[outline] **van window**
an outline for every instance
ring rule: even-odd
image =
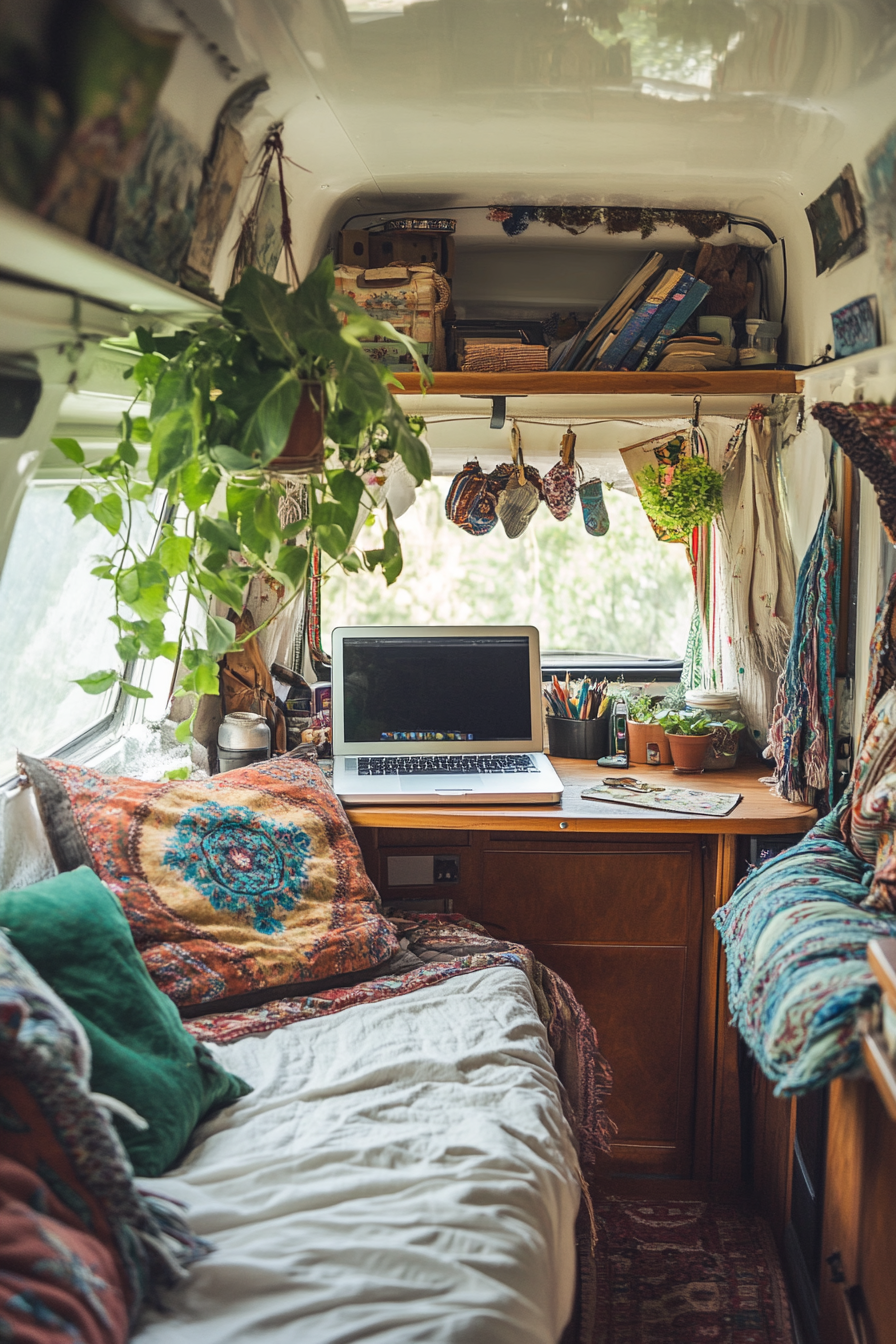
[[[114,649],[116,633],[108,618],[114,609],[109,585],[101,584],[91,573],[91,556],[109,553],[112,537],[92,516],[76,524],[64,501],[74,482],[40,480],[32,484],[23,500],[0,579],[0,647],[3,651],[4,714],[0,724],[0,780],[14,773],[16,750],[38,755],[53,753],[113,715],[118,692],[93,697],[74,684],[74,679],[100,669],[121,666]],[[139,509],[134,518],[146,535],[138,539],[143,546],[151,543],[152,521]]]
[[[542,505],[521,538],[510,541],[499,524],[486,537],[472,537],[444,517],[444,502],[450,478],[437,477],[418,488],[416,502],[398,521],[405,568],[396,583],[388,588],[381,574],[344,574],[334,568],[324,584],[321,604],[323,644],[328,650],[333,627],[349,624],[534,624],[540,631],[542,651],[633,655],[645,658],[681,658],[685,650],[694,601],[693,584],[683,545],[659,544],[638,501],[618,490],[604,490],[611,528],[602,538],[586,534],[579,507],[566,522],[558,522]],[[377,524],[363,531],[358,544],[365,548],[382,544]]]

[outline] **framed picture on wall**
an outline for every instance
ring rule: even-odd
[[[880,333],[877,300],[875,296],[865,296],[846,305],[832,313],[832,319],[834,342],[834,358],[838,359],[850,356],[865,350],[874,348],[880,344]]]
[[[811,230],[816,262],[816,274],[821,275],[843,261],[854,258],[866,250],[867,242],[866,223],[862,200],[852,166],[847,164],[832,184],[805,209]]]

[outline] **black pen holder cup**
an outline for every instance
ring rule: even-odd
[[[595,760],[600,756],[608,754],[609,736],[609,719],[579,720],[549,715],[546,718],[548,730],[549,754],[553,757],[558,757]]]

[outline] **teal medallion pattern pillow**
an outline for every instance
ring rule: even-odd
[[[64,872],[85,864],[94,870],[120,901],[138,949],[156,985],[190,1016],[215,1003],[220,1010],[244,1007],[276,997],[339,985],[368,976],[397,951],[397,942],[365,870],[359,847],[342,807],[315,761],[282,757],[204,780],[150,782],[109,776],[75,765],[21,758],[33,785],[56,864]]]
[[[124,1118],[114,1119],[137,1176],[157,1176],[173,1166],[184,1151],[196,1124],[212,1111],[232,1103],[252,1090],[248,1084],[219,1065],[207,1048],[194,1041],[182,1025],[175,1005],[155,986],[135,946],[131,931],[117,899],[93,871],[83,867],[27,888],[0,894],[0,922],[15,947],[76,1014],[85,1029],[92,1052],[90,1088],[129,1105],[149,1126],[143,1131]]]

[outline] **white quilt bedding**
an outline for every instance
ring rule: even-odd
[[[253,1084],[254,1092],[204,1126],[183,1165],[168,1176],[139,1184],[187,1203],[192,1226],[218,1248],[192,1268],[189,1281],[169,1296],[170,1315],[148,1314],[137,1336],[141,1344],[220,1344],[255,1340],[267,1344],[347,1344],[352,1341],[488,1344],[556,1344],[572,1310],[575,1270],[574,1223],[579,1197],[574,1146],[561,1106],[547,1041],[524,974],[504,966],[467,975],[394,999],[358,1007],[216,1049],[223,1063]]]

